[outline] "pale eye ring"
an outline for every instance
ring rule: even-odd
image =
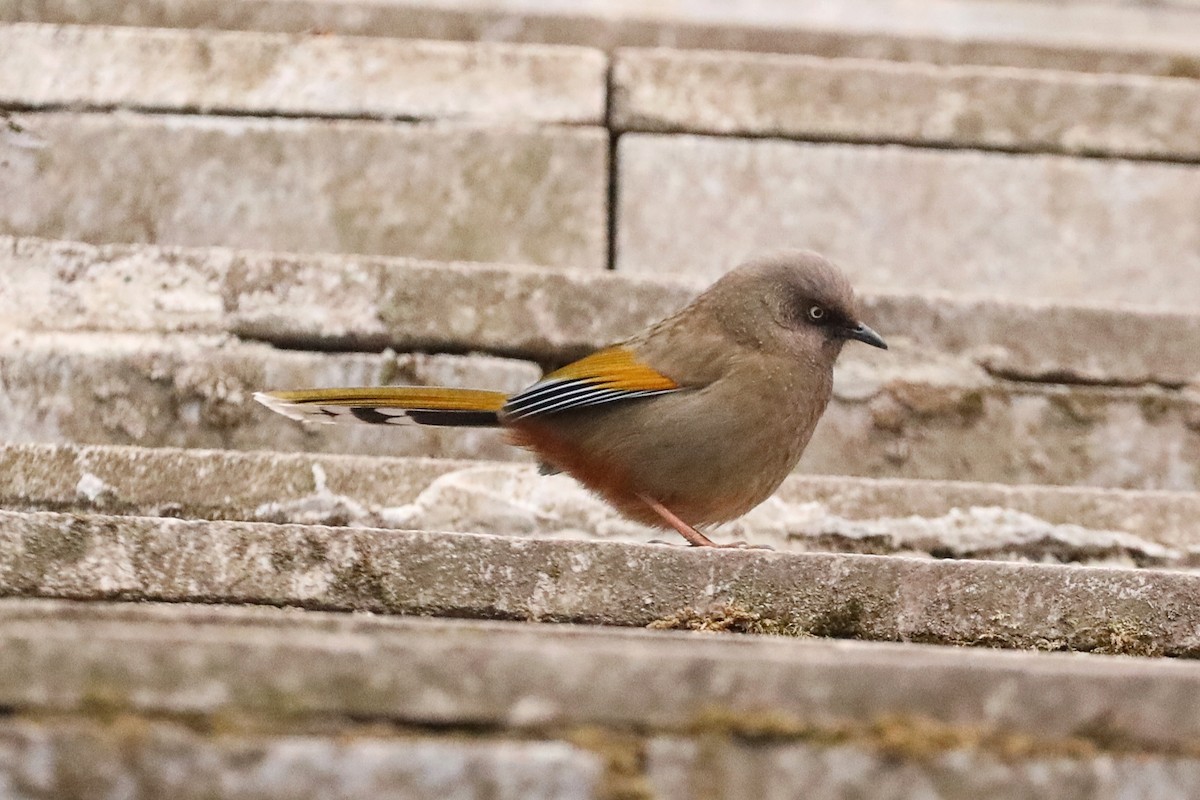
[[[808,316],[812,321],[817,322],[823,320],[826,316],[826,311],[822,306],[814,305],[808,309]]]

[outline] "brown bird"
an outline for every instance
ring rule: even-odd
[[[796,465],[831,397],[834,363],[847,339],[886,349],[885,340],[858,319],[858,306],[851,285],[833,263],[810,251],[788,251],[748,262],[725,275],[685,308],[641,333],[563,367],[517,394],[452,388],[398,387],[299,390],[255,394],[256,399],[275,411],[299,420],[442,426],[498,426],[507,430],[512,443],[532,450],[550,470],[566,472],[634,521],[678,531],[692,546],[720,546],[696,529],[738,518],[770,496]]]

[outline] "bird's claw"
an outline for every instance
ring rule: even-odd
[[[685,547],[731,549],[748,549],[774,551],[774,547],[764,544],[753,544],[742,541],[727,543],[720,543],[702,544],[698,545],[689,543],[680,543],[656,539],[647,540],[648,544],[662,545],[674,547]]]
[[[725,543],[717,544],[715,543],[711,546],[715,547],[729,549],[750,549],[774,551],[772,546],[764,544],[752,544],[741,540],[736,542]]]

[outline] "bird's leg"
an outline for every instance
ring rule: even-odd
[[[703,547],[725,548],[774,549],[766,545],[750,545],[744,542],[738,542],[723,544],[714,542],[695,528],[685,522],[662,504],[645,495],[639,495],[640,499],[663,518],[669,525],[683,536],[691,546]]]
[[[715,547],[719,545],[685,522],[659,502],[645,495],[639,495],[640,499],[658,514],[692,546],[698,546]]]

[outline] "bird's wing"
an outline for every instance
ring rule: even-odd
[[[683,387],[639,360],[631,349],[623,347],[612,347],[587,356],[545,376],[542,380],[508,399],[501,412],[506,419],[514,422],[536,416],[680,391]]]
[[[296,420],[326,423],[355,422],[371,424],[414,424],[436,426],[499,426],[497,414],[507,398],[503,393],[465,389],[433,387],[384,387],[313,389],[256,393],[253,398],[272,410]]]

